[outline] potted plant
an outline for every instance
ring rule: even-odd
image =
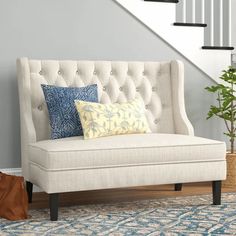
[[[217,97],[217,105],[211,105],[207,118],[208,119],[214,116],[216,116],[224,120],[226,128],[226,132],[223,133],[229,137],[230,145],[230,149],[227,153],[226,160],[227,158],[227,179],[223,182],[224,186],[236,186],[236,155],[235,150],[236,128],[236,68],[230,67],[226,70],[224,70],[222,75],[220,79],[225,82],[209,87],[205,87],[206,90],[212,93],[216,93]]]

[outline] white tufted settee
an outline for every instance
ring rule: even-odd
[[[104,61],[67,61],[45,60],[30,60],[26,58],[17,59],[17,67],[20,103],[21,125],[22,171],[26,180],[29,199],[31,202],[33,183],[49,194],[51,220],[58,220],[58,193],[65,192],[126,187],[148,185],[175,184],[175,190],[181,190],[182,183],[190,182],[213,181],[213,204],[220,204],[221,182],[226,176],[225,143],[194,136],[193,128],[186,115],[184,101],[184,67],[180,61],[162,62],[126,62]],[[146,105],[146,114],[152,133],[128,135],[112,136],[89,140],[85,140],[81,137],[73,137],[54,140],[50,140],[50,128],[47,108],[40,84],[79,87],[95,83],[98,85],[99,102],[104,103],[124,102],[134,98],[138,93]]]

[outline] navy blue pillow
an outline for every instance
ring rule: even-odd
[[[74,103],[74,100],[80,100],[92,102],[98,102],[97,88],[96,84],[83,87],[59,87],[48,85],[41,84],[43,90],[48,109],[51,128],[51,138],[55,139],[74,136],[79,136],[83,135],[82,127],[80,121],[79,116]]]

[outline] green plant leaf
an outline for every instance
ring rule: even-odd
[[[236,68],[232,67],[228,67],[228,68],[222,71],[222,76],[221,74],[220,78],[223,82],[224,80],[224,84],[219,84],[211,86],[205,88],[208,92],[212,93],[216,93],[217,95],[216,102],[217,100],[217,105],[211,105],[209,111],[207,115],[207,119],[209,119],[213,117],[214,116],[218,117],[224,120],[226,127],[228,132],[223,133],[230,138],[231,145],[233,143],[236,137],[236,89],[235,91],[236,83]]]

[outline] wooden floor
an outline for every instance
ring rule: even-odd
[[[136,200],[147,199],[156,199],[164,197],[183,196],[196,195],[207,194],[211,194],[211,183],[195,183],[193,184],[184,184],[182,191],[178,192],[174,192],[174,186],[172,185],[151,186],[145,187],[125,188],[121,189],[99,190],[93,191],[86,191],[80,192],[66,193],[60,194],[60,206],[66,206],[88,204],[103,203],[120,202]],[[29,204],[31,209],[48,208],[48,195],[44,193],[33,193],[33,203]],[[236,188],[223,188],[222,191],[225,192],[236,192]]]

